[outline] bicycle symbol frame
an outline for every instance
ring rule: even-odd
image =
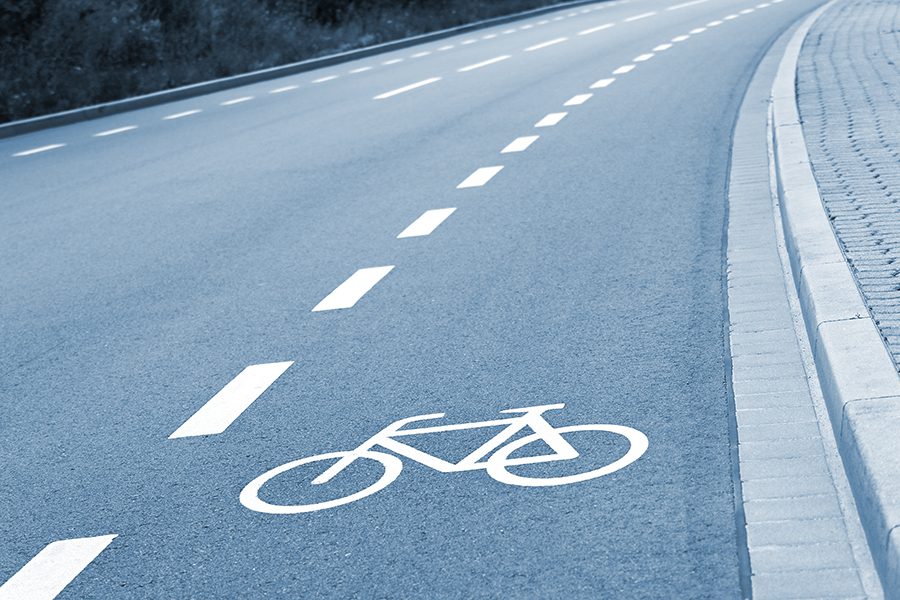
[[[604,476],[619,470],[639,459],[648,448],[649,442],[645,434],[633,428],[621,425],[599,424],[575,425],[555,428],[544,419],[543,412],[565,408],[565,404],[552,404],[502,410],[506,414],[521,414],[515,417],[485,421],[403,429],[409,423],[443,418],[445,413],[419,415],[396,421],[353,450],[320,454],[285,463],[264,473],[247,484],[240,494],[240,502],[248,509],[267,514],[292,514],[319,511],[351,503],[378,492],[394,481],[402,471],[403,463],[396,455],[372,450],[376,445],[441,472],[450,473],[484,469],[490,477],[505,484],[529,487],[566,485]],[[375,482],[362,490],[337,499],[307,504],[281,505],[268,503],[258,497],[262,486],[280,474],[309,463],[339,459],[312,481],[313,486],[325,484],[354,462],[363,458],[375,460],[383,466],[384,474]],[[622,457],[597,469],[566,476],[543,478],[519,476],[508,471],[507,467],[576,459],[580,454],[563,438],[562,434],[577,431],[603,431],[621,435],[629,441],[629,449]],[[433,433],[485,428],[505,426],[503,430],[458,462],[451,463],[401,442],[397,438]],[[513,452],[535,441],[544,441],[554,453],[527,457],[508,458]],[[507,441],[527,427],[535,432],[514,441]]]

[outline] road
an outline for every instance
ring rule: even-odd
[[[57,573],[60,598],[417,598],[739,598],[747,573],[737,520],[724,284],[725,191],[733,123],[754,67],[774,39],[820,0],[636,0],[569,9],[296,76],[0,141],[0,400],[4,411],[0,426],[0,582],[16,577],[22,586],[44,578],[38,554],[51,542],[96,537],[80,546],[56,546],[71,564]],[[281,464],[304,457],[356,448],[395,421],[417,415],[446,413],[421,427],[509,418],[504,409],[563,403],[543,416],[553,425],[613,424],[632,428],[650,440],[646,453],[611,474],[564,486],[510,486],[482,468],[446,473],[408,458],[392,485],[359,501],[314,512],[273,514],[247,509],[238,498],[249,482]],[[322,488],[310,486],[316,464],[292,470],[265,485],[258,496],[270,505],[296,505],[346,496],[379,480],[379,462],[360,460]],[[520,477],[558,477],[607,465],[633,446],[615,431],[579,431],[564,436],[580,453],[578,460],[506,467]],[[415,447],[455,463],[500,430],[460,429],[417,438]]]

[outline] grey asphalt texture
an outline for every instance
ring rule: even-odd
[[[726,381],[724,258],[725,191],[733,122],[756,63],[776,36],[819,1],[789,0],[695,35],[619,78],[581,107],[562,108],[565,100],[652,47],[754,3],[716,0],[667,12],[675,1],[641,0],[316,85],[309,80],[356,64],[0,141],[0,406],[0,581],[5,581],[51,540],[116,533],[119,537],[65,589],[59,598],[417,598],[739,598],[741,576],[729,431],[734,413]],[[239,505],[238,493],[252,478],[288,460],[357,446],[397,418],[446,411],[446,423],[495,419],[501,409],[558,402],[567,408],[546,414],[553,425],[608,423],[637,427],[651,442],[643,458],[613,475],[570,486],[531,489],[501,485],[482,471],[444,475],[409,460],[397,481],[374,496],[330,511],[290,516],[256,514]],[[166,438],[246,365],[285,360],[298,361],[222,435],[175,440]],[[311,308],[358,268],[391,264],[397,267],[352,309],[312,314]],[[426,209],[459,207],[430,237],[396,240],[395,236]],[[430,442],[429,453],[458,457],[475,447],[471,438],[450,435]],[[503,164],[506,168],[482,189],[454,188],[477,167]],[[433,85],[380,102],[373,95],[433,76],[445,77]],[[524,154],[498,154],[516,136],[542,135]],[[272,488],[273,499],[288,501],[305,483],[298,478]],[[62,140],[69,146],[43,154],[12,159],[11,153]],[[554,128],[532,129],[543,114],[564,109],[571,114]],[[503,54],[513,58],[466,74],[455,69]],[[91,138],[97,132],[130,123],[141,128],[109,138]],[[561,36],[570,41],[528,54],[522,48]],[[165,123],[161,116],[201,106],[208,111]],[[593,433],[569,437],[589,457]],[[577,31],[611,20],[616,27],[579,37]],[[251,94],[255,100],[223,108],[217,102]],[[296,82],[301,89],[269,96],[266,90]],[[622,19],[653,9],[660,14],[628,24]],[[359,471],[345,485],[371,481],[372,472]]]

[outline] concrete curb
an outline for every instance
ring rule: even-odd
[[[803,41],[816,19],[836,1],[831,1],[808,17],[795,33],[785,51],[772,90],[772,106],[768,126],[775,150],[775,174],[786,243],[819,378],[838,446],[854,495],[877,569],[888,599],[900,600],[900,455],[897,451],[897,433],[900,429],[900,377],[862,298],[825,211],[812,170],[800,121],[796,95],[796,68]]]
[[[441,39],[460,34],[573,7],[603,2],[605,0],[571,0],[553,5],[489,19],[438,31],[321,57],[184,86],[129,98],[12,122],[0,125],[0,139],[54,127],[88,120],[202,95],[317,69]]]

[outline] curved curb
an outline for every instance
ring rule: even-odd
[[[835,433],[837,444],[850,482],[872,553],[888,599],[900,600],[900,456],[896,450],[900,426],[900,377],[858,289],[825,211],[813,173],[799,117],[796,94],[797,62],[804,39],[817,18],[837,0],[832,0],[807,18],[789,42],[779,67],[772,91],[772,105],[768,126],[775,150],[775,174],[786,244],[822,390]]]
[[[530,10],[484,20],[455,27],[339,53],[222,78],[187,85],[171,89],[52,114],[0,124],[0,139],[58,126],[65,125],[202,95],[317,69],[442,39],[456,35],[569,8],[600,3],[605,0],[572,0]]]

